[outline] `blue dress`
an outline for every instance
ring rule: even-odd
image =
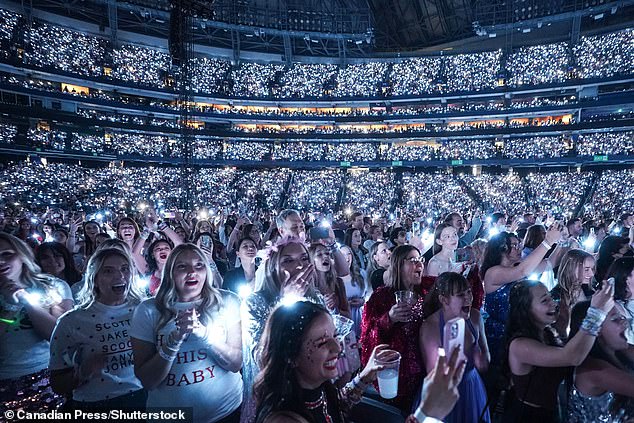
[[[442,422],[449,423],[490,423],[490,417],[488,407],[485,411],[487,404],[487,396],[484,384],[474,364],[473,353],[478,344],[479,334],[475,329],[471,321],[467,319],[466,324],[474,339],[470,354],[467,357],[467,361],[463,378],[458,387],[460,397],[450,414]],[[440,340],[442,346],[444,341],[444,328],[445,322],[443,314],[441,310],[439,319],[440,327]],[[479,419],[482,414],[482,420]]]
[[[491,357],[491,366],[498,366],[501,364],[504,347],[503,343],[504,341],[505,327],[508,317],[510,305],[509,304],[509,294],[514,283],[509,283],[502,286],[495,291],[485,295],[484,310],[488,316],[485,322],[485,331]]]

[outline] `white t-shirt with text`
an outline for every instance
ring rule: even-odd
[[[64,314],[59,320],[54,330],[51,340],[50,370],[61,370],[73,368],[75,362],[81,363],[93,357],[104,361],[99,376],[90,378],[88,382],[76,388],[73,392],[73,399],[77,401],[92,402],[105,400],[128,394],[142,389],[142,384],[134,374],[134,365],[130,334],[131,323],[134,310],[137,305],[128,303],[116,306],[109,306],[96,301],[85,309],[75,309]]]
[[[212,314],[212,320],[207,325],[203,336],[193,333],[189,335],[181,346],[178,354],[169,371],[168,375],[157,388],[148,391],[147,407],[193,407],[194,422],[214,422],[229,415],[239,407],[242,402],[242,378],[239,372],[235,373],[221,367],[216,361],[205,338],[219,337],[226,342],[229,327],[240,322],[240,301],[236,295],[228,291],[221,290],[223,301],[223,307]],[[156,299],[152,298],[142,302],[134,313],[131,337],[156,345],[162,345],[163,338],[176,328],[174,319],[158,330],[160,316],[156,306]],[[185,310],[195,307],[196,302],[176,303],[177,310]]]

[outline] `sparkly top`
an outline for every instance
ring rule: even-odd
[[[574,385],[570,392],[568,399],[567,422],[571,423],[600,422],[612,422],[613,420],[609,410],[614,398],[613,393],[608,391],[601,395],[597,396],[588,396],[580,392]]]
[[[153,272],[150,277],[149,286],[149,291],[151,296],[155,296],[160,286],[161,282],[161,278],[157,277],[154,272]]]
[[[243,395],[243,402],[241,416],[241,423],[250,423],[255,421],[255,400],[252,388],[259,370],[256,354],[257,347],[264,329],[265,323],[274,305],[266,300],[263,296],[256,292],[248,296],[242,303],[241,309],[242,327],[243,362],[242,373],[244,390]]]
[[[509,283],[502,286],[492,293],[486,294],[484,304],[484,309],[488,316],[485,322],[485,331],[491,355],[491,364],[500,364],[503,352],[503,343],[506,321],[507,321],[510,307],[509,300],[510,291],[514,283]]]
[[[360,341],[362,346],[362,364],[366,365],[375,346],[382,344],[388,344],[393,349],[401,353],[398,388],[398,395],[393,401],[386,401],[409,413],[413,400],[419,390],[425,373],[419,346],[419,331],[422,320],[422,306],[424,298],[421,294],[419,287],[415,287],[419,296],[418,302],[413,307],[414,319],[410,322],[404,322],[392,323],[388,315],[389,311],[396,302],[394,288],[383,286],[375,290],[365,305],[363,315]]]

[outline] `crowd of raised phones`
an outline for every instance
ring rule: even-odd
[[[578,156],[583,157],[598,155],[632,155],[634,151],[634,137],[632,131],[598,132],[576,136],[574,141],[564,136],[539,136],[505,139],[502,143],[497,139],[448,139],[426,144],[383,144],[376,142],[303,142],[299,141],[279,143],[268,142],[232,141],[228,142],[217,138],[195,137],[192,141],[192,154],[195,159],[218,160],[287,162],[312,161],[339,162],[343,161],[358,162],[391,161],[443,161],[456,159],[467,160],[510,159],[537,159]],[[173,158],[184,157],[178,136],[117,132],[86,134],[65,131],[29,129],[27,133],[26,144],[33,148],[126,156]],[[16,144],[17,126],[0,123],[0,143]]]
[[[526,209],[551,209],[555,213],[567,216],[579,212],[594,218],[601,218],[634,208],[634,194],[626,188],[634,183],[633,169],[572,172],[535,172],[522,175],[517,172],[470,174],[439,171],[410,173],[396,170],[348,172],[344,169],[311,170],[271,169],[248,170],[227,167],[199,169],[191,174],[190,193],[194,204],[207,205],[212,213],[228,208],[251,212],[258,208],[267,211],[279,209],[284,206],[323,212],[344,210],[348,208],[372,214],[390,215],[397,206],[416,216],[435,219],[455,209],[503,210],[514,215]],[[93,210],[114,210],[137,207],[148,199],[167,211],[178,207],[185,194],[181,169],[174,167],[146,167],[112,166],[96,168],[60,163],[43,163],[32,160],[8,165],[0,171],[1,207],[18,212],[25,205],[36,210],[47,205],[57,205],[65,208]]]
[[[187,211],[166,207],[167,198],[139,202],[137,211],[96,207],[99,199],[120,194],[95,190],[101,175],[82,176],[78,167],[59,188],[75,192],[75,201],[88,190],[96,194],[82,207],[32,207],[13,198],[4,204],[0,236],[0,394],[3,411],[23,409],[30,412],[122,409],[142,411],[166,406],[192,410],[194,422],[326,422],[364,421],[357,411],[369,397],[382,400],[381,410],[407,422],[552,421],[626,421],[634,415],[634,299],[634,217],[631,199],[618,188],[624,174],[606,172],[596,184],[602,195],[594,207],[582,207],[578,218],[567,212],[586,191],[573,185],[593,177],[572,174],[557,187],[541,174],[528,174],[526,183],[546,197],[570,184],[557,203],[530,207],[522,198],[498,198],[517,175],[465,177],[464,183],[479,181],[483,202],[504,211],[483,215],[473,198],[453,191],[461,185],[440,173],[426,176],[440,186],[437,204],[429,203],[423,178],[402,181],[417,187],[402,208],[393,209],[394,198],[384,192],[385,203],[363,201],[369,191],[393,184],[392,175],[378,172],[369,179],[355,175],[346,182],[358,200],[341,213],[326,212],[328,204],[316,204],[295,209],[274,210],[275,199],[260,199],[260,208],[246,202]],[[377,377],[400,354],[397,390],[392,396]],[[443,354],[450,333],[444,323],[465,322],[458,346]],[[128,177],[111,184],[135,199],[144,196]],[[25,181],[46,168],[42,165],[24,165]],[[227,169],[223,176],[242,181],[250,175]]]
[[[501,75],[514,87],[540,84],[559,83],[579,78],[603,78],[632,73],[634,60],[633,29],[595,36],[582,36],[577,44],[559,43],[518,48],[505,58],[506,70],[502,66],[502,53],[499,51],[352,64],[342,68],[332,64],[294,64],[289,67],[276,64],[245,63],[234,67],[230,61],[216,58],[198,57],[193,60],[193,92],[198,93],[219,94],[240,97],[308,98],[321,97],[364,97],[418,95],[422,94],[488,90],[496,88]],[[172,70],[169,52],[152,48],[126,44],[116,48],[106,39],[36,20],[29,26],[24,17],[8,10],[0,10],[0,42],[5,60],[17,60],[24,64],[72,73],[90,77],[100,77],[162,89],[174,89],[175,74]]]
[[[175,167],[127,167],[121,162],[97,168],[32,158],[0,168],[0,413],[27,411],[35,419],[51,411],[142,411],[173,407],[189,411],[192,422],[249,423],[363,423],[372,412],[405,422],[625,422],[634,420],[634,213],[634,169],[518,174],[387,171],[202,168],[186,173]],[[192,60],[192,91],[198,95],[292,99],[384,98],[484,91],[634,74],[634,29],[580,38],[579,42],[520,47],[507,54],[500,51],[372,61],[345,65],[232,63],[220,58],[196,57]],[[299,142],[231,142],[196,134],[192,146],[194,158],[212,160],[342,162],[522,159],[633,154],[632,130],[589,134],[498,139],[456,139],[410,144]],[[118,84],[178,92],[179,74],[167,51],[124,43],[117,48],[105,39],[0,9],[0,62]],[[0,123],[0,144],[23,143],[45,150],[176,158],[183,154],[177,137],[160,132],[181,128],[177,119],[121,114],[80,107],[79,117],[119,123],[156,126],[156,134],[115,131],[75,132],[56,128],[21,128],[9,122]],[[574,117],[554,116],[549,118],[357,127],[347,125],[234,125],[229,130],[240,133],[304,135],[465,131],[577,123]],[[245,110],[238,106],[197,110],[229,114],[360,116],[442,114],[565,105],[577,99],[561,97],[362,110]],[[1,73],[0,82],[56,92],[60,84]],[[629,111],[579,118],[592,121],[632,118]],[[93,89],[88,95],[105,100],[125,101],[111,93]],[[146,107],[179,108],[157,99]],[[186,198],[195,208],[180,208]]]

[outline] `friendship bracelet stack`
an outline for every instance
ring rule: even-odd
[[[179,350],[183,342],[182,340],[178,341],[179,340],[174,339],[173,332],[171,332],[168,337],[166,341],[163,345],[158,348],[158,352],[160,357],[169,362],[173,362],[176,357]]]
[[[581,328],[588,333],[593,336],[597,336],[603,323],[607,316],[607,313],[595,307],[590,307],[587,312],[586,316],[582,323]]]

